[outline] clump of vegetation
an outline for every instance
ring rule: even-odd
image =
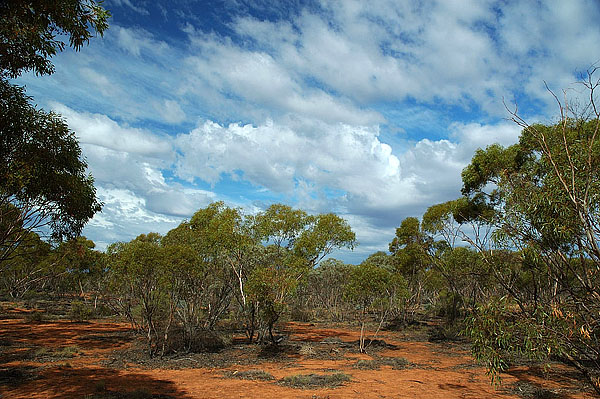
[[[29,366],[19,367],[0,368],[0,384],[13,385],[19,385],[27,381],[33,380],[39,378],[39,375],[36,368]]]
[[[70,319],[75,322],[82,322],[87,321],[95,317],[96,315],[95,309],[91,306],[81,301],[73,301],[69,313]]]
[[[298,353],[304,356],[314,356],[316,353],[314,346],[309,343],[303,343],[298,351]]]
[[[358,369],[367,370],[374,370],[378,369],[382,366],[391,366],[395,370],[401,370],[415,366],[405,358],[401,357],[377,357],[371,360],[361,359],[356,362],[353,367]]]
[[[510,394],[515,394],[523,398],[528,399],[556,399],[562,397],[562,396],[550,390],[544,388],[532,383],[524,381],[517,381],[517,382],[504,388],[503,387],[503,391]]]
[[[81,352],[79,347],[77,346],[67,346],[54,351],[55,355],[63,357],[73,357],[77,354]]]
[[[269,381],[274,380],[274,376],[269,373],[262,370],[252,370],[240,371],[237,370],[233,371],[227,371],[222,375],[226,378],[231,378],[248,380],[252,380]]]
[[[102,392],[97,392],[93,394],[86,395],[84,399],[173,399],[173,396],[169,395],[161,394],[153,394],[148,391],[144,389],[138,389],[140,390],[122,392],[124,391],[116,391],[106,390]]]
[[[414,366],[413,363],[409,362],[406,358],[402,357],[384,357],[380,358],[381,363],[390,366],[395,370],[400,370],[408,368]]]
[[[105,392],[106,390],[106,381],[104,380],[99,380],[101,381],[96,381],[94,385],[94,388],[96,392]]]
[[[279,381],[279,384],[294,388],[303,389],[326,388],[333,388],[341,386],[346,382],[351,381],[351,377],[343,373],[340,372],[336,373],[323,375],[317,374],[298,374],[285,377]]]
[[[359,359],[354,365],[353,367],[358,369],[365,370],[375,370],[380,368],[380,363],[375,360],[373,360]]]
[[[60,348],[56,349],[52,349],[45,347],[38,349],[33,352],[33,359],[38,360],[50,360],[48,361],[68,359],[75,357],[80,351],[79,347],[75,346],[67,346]]]
[[[39,323],[43,322],[45,318],[44,313],[44,312],[36,310],[26,313],[25,318],[26,321],[30,323]]]
[[[464,338],[463,333],[465,326],[461,323],[455,322],[453,323],[444,323],[438,326],[436,326],[429,331],[429,335],[428,339],[430,342],[447,341],[465,341],[465,336]]]

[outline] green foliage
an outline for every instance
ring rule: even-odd
[[[279,247],[291,248],[297,239],[311,219],[303,210],[295,210],[286,205],[280,204],[273,204],[263,212],[256,216],[256,225],[255,229],[259,237],[263,240],[269,240]]]
[[[14,78],[27,71],[32,70],[39,75],[54,73],[54,68],[49,59],[57,53],[65,49],[64,36],[68,37],[70,47],[79,50],[83,45],[88,43],[94,32],[102,35],[108,26],[107,21],[111,15],[101,7],[101,2],[86,0],[34,1],[5,1],[0,4],[0,62],[0,77],[8,76]]]
[[[260,311],[260,317],[267,323],[267,327],[272,329],[273,325],[278,319],[285,307],[284,301],[288,293],[296,287],[297,281],[291,271],[287,273],[272,267],[262,266],[253,270],[245,286],[245,290],[249,300],[257,304]]]
[[[360,359],[356,361],[356,363],[352,366],[355,368],[362,370],[377,370],[380,368],[380,364],[377,361],[373,360]]]
[[[359,359],[352,367],[363,370],[378,370],[383,365],[392,367],[392,369],[397,370],[401,370],[409,368],[415,366],[404,357],[382,357],[378,356],[372,360]]]
[[[307,307],[322,317],[324,316],[336,321],[342,321],[349,314],[349,307],[344,296],[353,266],[336,259],[330,258],[323,261],[315,268],[310,270],[308,274],[306,283],[303,287],[303,294],[307,301]]]
[[[53,361],[61,359],[62,360],[72,358],[81,352],[79,346],[66,346],[56,349],[52,349],[47,347],[43,347],[34,351],[32,355],[33,358],[38,361],[46,359]]]
[[[384,357],[380,359],[380,363],[391,366],[393,370],[402,370],[407,368],[414,367],[414,364],[407,360],[406,358],[402,357]]]
[[[44,318],[44,314],[42,311],[34,310],[29,312],[25,315],[25,320],[28,322],[35,323],[39,323],[44,321],[45,317]]]
[[[94,242],[82,236],[61,243],[53,252],[53,274],[60,277],[53,281],[54,285],[53,289],[71,293],[76,293],[83,298],[87,294],[92,294],[97,298],[100,294],[102,290],[106,276],[106,272],[104,266],[104,254],[98,251],[94,250],[95,246]]]
[[[262,370],[252,370],[240,371],[237,370],[233,371],[228,371],[224,373],[224,378],[233,378],[235,379],[267,381],[271,381],[275,379],[272,374],[269,373]]]
[[[0,235],[0,261],[11,256],[28,232],[49,228],[53,239],[60,240],[78,235],[85,224],[102,206],[97,199],[92,177],[86,173],[87,164],[82,158],[81,151],[75,135],[68,127],[61,117],[51,112],[47,113],[30,105],[23,89],[0,79],[0,220],[4,228]]]
[[[302,232],[295,243],[294,248],[296,255],[306,259],[311,267],[315,265],[323,258],[331,253],[334,249],[345,248],[353,249],[356,240],[355,236],[347,222],[340,217],[331,213],[326,214],[321,214],[309,219],[311,223]]]
[[[273,246],[268,246],[261,251],[260,265],[252,271],[244,288],[249,301],[253,303],[263,324],[260,338],[265,339],[267,331],[271,340],[274,343],[273,328],[282,313],[286,309],[288,300],[298,287],[300,281],[307,272],[304,260],[295,256],[291,251]]]
[[[317,374],[298,374],[285,377],[280,381],[280,385],[288,386],[294,388],[306,389],[325,388],[333,388],[338,387],[351,380],[350,376],[346,374],[337,372],[339,373],[327,374],[323,375]]]
[[[346,294],[348,298],[357,304],[360,308],[365,310],[371,306],[381,305],[386,302],[387,296],[392,283],[391,280],[391,273],[387,270],[376,265],[370,262],[364,262],[352,269],[349,283],[346,288]]]
[[[564,322],[558,314],[548,314],[540,309],[526,318],[518,312],[516,304],[507,297],[492,299],[488,304],[480,306],[474,314],[468,318],[466,332],[471,339],[473,350],[477,359],[485,364],[494,384],[500,382],[500,373],[506,370],[515,359],[524,358],[540,361],[549,360],[551,355],[559,356],[568,354],[569,350],[561,340],[559,329],[564,326]],[[539,325],[544,325],[544,329],[540,330]]]
[[[496,144],[477,151],[470,164],[462,173],[465,201],[494,214],[492,218],[481,212],[473,212],[465,221],[488,226],[493,233],[489,241],[486,236],[471,236],[470,241],[480,252],[496,282],[496,289],[511,305],[495,305],[480,312],[472,325],[471,334],[478,343],[474,347],[476,355],[487,361],[491,370],[503,370],[505,355],[515,351],[534,358],[543,352],[551,353],[578,367],[600,393],[600,386],[593,375],[600,374],[600,289],[600,251],[598,241],[600,226],[600,115],[596,113],[594,89],[598,86],[591,72],[583,84],[590,92],[591,117],[575,113],[568,103],[561,106],[561,120],[555,125],[528,125],[514,114],[515,121],[524,127],[518,143],[506,148]]]
[[[298,287],[305,282],[315,262],[334,249],[344,245],[352,245],[354,236],[346,222],[334,215],[309,216],[305,213],[282,205],[275,205],[255,216],[244,215],[241,210],[227,207],[220,201],[196,212],[189,221],[185,221],[162,237],[155,233],[140,236],[128,243],[115,243],[108,248],[109,289],[112,306],[129,319],[134,327],[146,335],[150,355],[163,354],[182,342],[185,350],[193,350],[202,339],[202,335],[211,335],[219,322],[233,308],[251,341],[258,329],[261,342],[269,338],[274,343],[273,329]],[[237,309],[231,305],[234,299],[237,303]]]
[[[83,302],[79,301],[72,301],[69,313],[69,317],[72,321],[81,322],[90,320],[96,316],[95,309],[91,306]]]
[[[239,273],[243,278],[247,268],[252,267],[251,250],[255,241],[247,233],[246,221],[239,210],[226,207],[221,201],[196,212],[188,222],[184,222],[167,234],[163,240],[165,247],[169,249],[172,268],[171,280],[176,287],[175,294],[186,306],[177,306],[186,331],[190,338],[194,335],[193,331],[199,329],[212,330],[219,319],[223,317],[228,307],[235,288],[235,272]]]
[[[0,263],[0,270],[2,274],[1,282],[4,289],[8,292],[11,297],[21,297],[47,279],[53,273],[52,262],[52,252],[49,244],[41,240],[39,236],[35,233],[30,233],[24,234],[19,246],[13,250],[12,255],[7,259]]]
[[[332,214],[325,214],[310,216],[303,211],[276,203],[255,217],[252,229],[255,235],[265,246],[256,251],[259,266],[251,272],[244,290],[251,302],[252,315],[257,312],[262,322],[262,337],[267,332],[274,343],[273,326],[287,306],[288,302],[301,283],[305,282],[312,269],[318,262],[335,249],[346,247],[352,248],[355,242],[355,236],[346,222],[341,218]]]
[[[389,249],[392,254],[396,254],[401,248],[404,248],[413,244],[419,244],[424,243],[426,239],[421,230],[419,219],[412,217],[408,217],[402,221],[401,226],[396,229],[396,236],[390,244]]]
[[[432,247],[432,239],[423,229],[418,219],[413,217],[410,217],[403,220],[400,227],[396,229],[396,235],[389,246],[392,257],[392,264],[396,273],[403,278],[406,282],[407,293],[402,316],[405,321],[414,317],[414,315],[421,306],[427,283],[429,279],[429,271],[430,265],[429,252]]]
[[[50,74],[55,70],[49,59],[64,48],[63,37],[68,37],[70,46],[77,50],[87,43],[93,31],[102,34],[107,27],[108,13],[95,1],[43,1],[5,1],[0,4],[0,102],[0,264],[12,256],[30,232],[50,231],[52,239],[59,241],[79,235],[84,225],[102,207],[97,199],[92,177],[86,173],[86,164],[81,155],[81,150],[74,134],[59,115],[41,110],[30,104],[31,99],[25,95],[24,89],[8,82],[7,78],[17,78],[21,73],[32,70],[37,74]]]
[[[186,305],[178,309],[187,336],[193,337],[197,329],[212,329],[229,308],[233,296],[239,304],[239,313],[245,322],[246,331],[249,337],[253,337],[255,326],[255,308],[247,301],[244,285],[258,261],[259,242],[253,229],[253,219],[242,214],[241,210],[227,207],[220,201],[196,212],[189,222],[185,222],[169,232],[163,241],[166,246],[171,247],[178,245],[182,250],[191,251],[190,255],[194,257],[193,261],[182,263],[181,272],[177,278],[180,283],[180,296]]]
[[[365,352],[365,325],[367,320],[368,312],[373,311],[378,314],[379,324],[377,332],[388,316],[398,296],[402,296],[405,292],[402,288],[406,288],[406,283],[402,276],[376,264],[372,258],[365,261],[352,269],[349,281],[346,287],[346,297],[353,303],[357,305],[360,311],[361,332],[359,342],[359,348],[361,352]]]
[[[112,245],[107,249],[110,259],[111,278],[109,282],[111,291],[119,295],[114,306],[119,308],[120,312],[126,316],[137,329],[145,333],[147,340],[150,357],[158,352],[159,346],[161,324],[164,320],[163,315],[166,308],[168,282],[166,278],[166,260],[165,251],[161,244],[161,237],[158,233],[141,234],[140,236],[128,243],[117,243]]]

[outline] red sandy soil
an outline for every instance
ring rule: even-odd
[[[123,392],[142,389],[153,394],[167,395],[171,398],[321,398],[520,398],[514,392],[493,389],[483,367],[476,365],[467,350],[451,345],[402,339],[401,333],[383,332],[378,337],[397,347],[379,352],[380,356],[403,357],[416,365],[399,371],[385,365],[377,370],[363,370],[353,367],[358,359],[372,359],[369,354],[351,353],[338,360],[322,360],[296,355],[292,362],[264,362],[248,366],[237,366],[224,369],[193,368],[185,369],[143,369],[139,367],[111,368],[102,365],[101,361],[109,357],[112,351],[129,346],[131,338],[116,333],[128,331],[128,324],[107,321],[96,321],[85,323],[75,323],[64,321],[33,323],[20,319],[0,319],[0,371],[10,374],[11,370],[35,370],[39,377],[18,383],[14,381],[0,380],[0,398],[84,398],[98,390],[99,382],[106,390]],[[241,371],[259,368],[279,379],[289,375],[314,373],[323,374],[339,371],[351,376],[351,381],[340,387],[332,389],[296,389],[282,386],[272,381],[255,381],[223,378],[224,370]],[[503,375],[503,386],[508,387],[516,383],[530,383],[561,394],[553,397],[576,399],[594,397],[592,393],[579,391],[580,384],[577,376],[572,370],[551,374],[547,379],[533,368],[521,367]],[[345,328],[328,328],[305,323],[288,323],[285,329],[290,334],[290,341],[310,343],[333,337],[350,342],[358,339],[358,331]],[[58,361],[41,362],[19,358],[19,352],[41,347],[53,350],[75,345],[80,351],[75,357]],[[102,339],[103,334],[109,335],[110,339]]]

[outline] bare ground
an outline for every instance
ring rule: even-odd
[[[130,332],[127,324],[105,320],[77,323],[62,320],[43,322],[29,322],[17,308],[6,318],[0,319],[0,398],[87,398],[91,399],[190,398],[450,398],[557,398],[574,399],[595,397],[573,369],[554,363],[548,371],[537,365],[515,367],[504,374],[501,388],[492,387],[484,368],[475,363],[465,343],[428,342],[422,330],[387,331],[380,333],[364,355],[357,352],[358,329],[341,326],[301,323],[287,323],[283,330],[286,340],[277,348],[262,347],[237,341],[225,349],[212,353],[172,355],[163,359],[149,360],[143,352],[143,347]]]

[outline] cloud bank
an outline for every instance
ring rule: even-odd
[[[600,6],[594,1],[505,2],[501,1],[421,1],[417,2],[329,0],[266,7],[262,2],[142,3],[115,0],[107,5],[115,17],[104,38],[92,40],[79,54],[68,50],[54,58],[57,72],[51,77],[24,76],[21,81],[40,104],[61,113],[78,136],[105,208],[84,231],[101,246],[151,231],[165,232],[213,200],[224,200],[231,205],[258,210],[273,202],[283,202],[314,212],[336,211],[350,221],[361,243],[355,255],[338,255],[356,262],[375,250],[385,250],[395,228],[406,216],[420,216],[428,206],[460,196],[460,173],[477,149],[495,142],[508,145],[518,140],[519,128],[506,120],[505,104],[517,102],[524,117],[551,123],[557,109],[543,82],[555,91],[573,86],[578,74],[600,59],[593,51],[600,40]]]

